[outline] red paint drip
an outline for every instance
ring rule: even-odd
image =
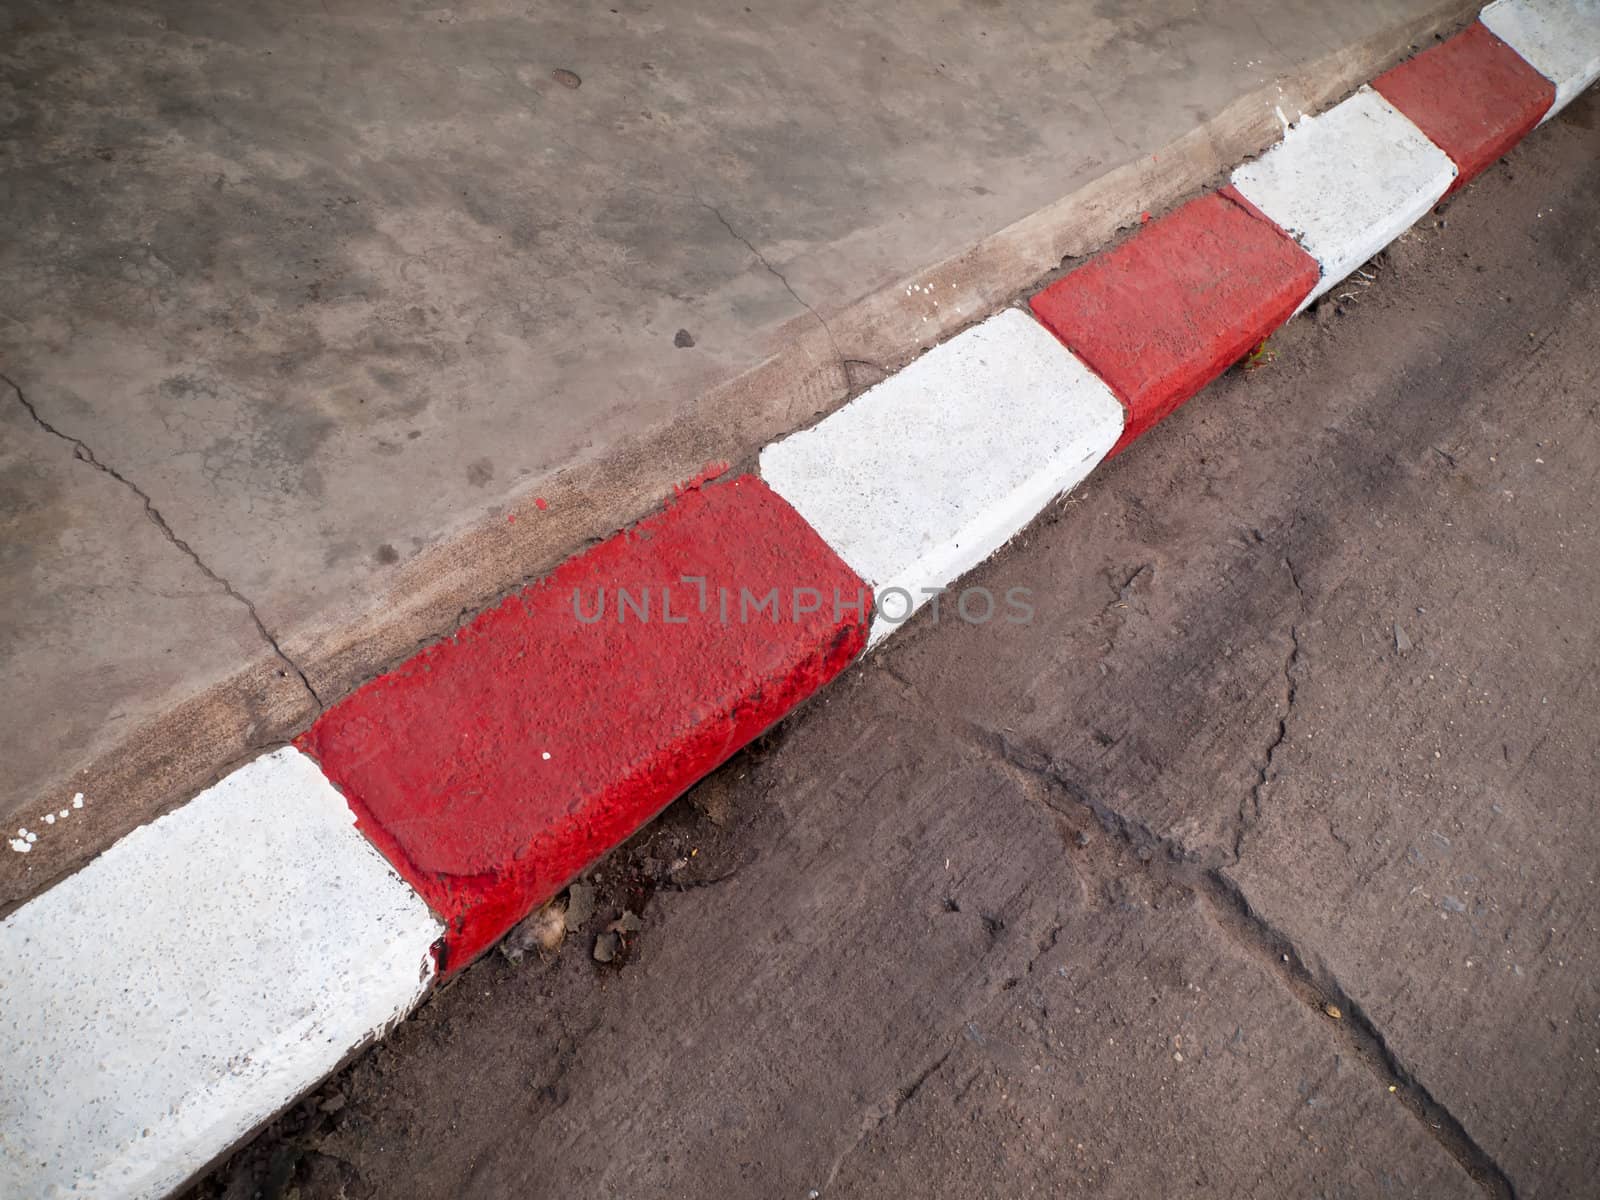
[[[698,490],[726,473],[730,468],[730,463],[722,460],[714,460],[706,463],[696,475],[674,487],[674,496],[681,496],[688,492]]]

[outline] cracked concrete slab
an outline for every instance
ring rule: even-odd
[[[1173,1194],[1273,1198],[1291,1195],[1459,1197],[1475,1190],[1466,1173],[1403,1110],[1386,1087],[1327,1035],[1332,1018],[1287,1001],[1268,970],[1223,935],[1192,896],[1141,877],[1136,866],[1131,878],[1103,880],[1088,911],[1076,916],[1017,989],[969,1021],[950,1053],[894,1114],[868,1124],[826,1196],[1074,1195],[1137,1198]],[[1241,1136],[1246,1128],[1269,1131],[1259,1139]]]
[[[229,701],[254,715],[254,726],[241,741],[227,731],[196,725],[190,735],[222,765],[291,731],[315,711],[300,682],[263,640],[248,610],[171,541],[136,492],[94,465],[78,445],[44,429],[5,387],[0,400],[0,612],[0,670],[7,682],[6,773],[13,778],[47,780],[61,760],[79,761],[110,731],[133,728],[153,713],[184,706],[198,690],[227,689]],[[132,776],[151,786],[168,780],[168,763],[159,755],[134,755],[126,762],[127,775],[99,777],[93,785],[73,774],[13,800],[6,814],[9,874],[30,888],[50,881],[48,862],[96,848],[95,823],[125,820]],[[94,647],[93,670],[72,672],[66,681],[49,673],[53,666],[80,657],[83,640],[113,628],[121,635]]]
[[[644,512],[710,459],[737,461],[1102,238],[1135,212],[1167,203],[1271,141],[1286,117],[1328,102],[1473,6],[1444,0],[1250,1],[1204,12],[1187,5],[917,3],[651,6],[590,10],[497,2],[428,10],[302,0],[258,13],[177,0],[11,5],[0,19],[8,215],[17,234],[0,249],[0,358],[47,421],[86,440],[106,465],[140,487],[198,559],[235,589],[320,695],[331,699],[512,584]],[[68,645],[35,646],[28,720],[2,723],[59,748],[53,775],[3,741],[0,810],[11,812],[84,767],[114,771],[127,746],[113,726],[66,736],[74,691],[112,685],[97,656],[131,654],[139,629],[105,610]],[[197,659],[188,694],[199,707],[140,734],[177,765],[197,721],[238,745],[253,718],[246,703],[199,701],[210,676]],[[156,697],[127,682],[118,707],[148,716]],[[192,755],[177,773],[193,791],[216,767]],[[925,278],[938,294],[904,292],[907,277]],[[23,894],[0,872],[0,896]]]
[[[136,484],[102,461],[82,438],[64,432],[42,418],[20,387],[7,377],[0,375],[0,382],[10,390],[12,397],[38,428],[70,446],[75,459],[113,479],[132,494],[142,506],[146,517],[176,551],[191,561],[196,570],[232,600],[244,608],[262,640],[285,669],[299,679],[312,703],[319,710],[324,706],[301,668],[285,653],[275,637],[262,621],[252,601],[240,594],[234,586],[205,563],[185,540],[177,535],[148,495]]]
[[[1593,352],[1600,264],[1593,205],[1600,188],[1600,105],[1589,95],[1576,121],[1554,120],[1515,167],[1549,190],[1539,218],[1497,238],[1483,236],[1505,213],[1490,193],[1456,204],[1449,224],[1475,240],[1474,262],[1495,278],[1541,272],[1556,295],[1536,300],[1519,280],[1500,294],[1464,296],[1454,316],[1460,328],[1485,328],[1502,312],[1526,318],[1480,346],[1454,343],[1440,371],[1444,384],[1483,380],[1442,439],[1403,448],[1391,487],[1345,527],[1348,538],[1393,542],[1400,513],[1430,499],[1439,512],[1404,576],[1352,555],[1337,576],[1320,568],[1293,733],[1275,760],[1270,797],[1240,863],[1227,869],[1254,908],[1310,948],[1385,1030],[1397,1057],[1438,1094],[1524,1198],[1570,1196],[1590,1190],[1600,1166],[1600,988],[1600,910],[1595,888],[1600,849],[1594,802],[1600,747],[1591,724],[1600,707],[1593,599],[1600,590],[1592,493],[1600,446],[1594,399],[1600,392],[1600,359]]]
[[[1600,189],[1600,99],[1590,95],[1381,257],[1371,288],[1356,287],[1276,337],[1273,365],[1230,375],[1031,531],[1026,544],[974,575],[977,585],[1035,588],[1036,625],[1001,637],[969,627],[907,629],[889,668],[914,695],[973,730],[1018,766],[1053,782],[1156,855],[1216,870],[1316,977],[1360,1007],[1402,1072],[1438,1103],[1510,1195],[1577,1195],[1600,1169],[1593,1132],[1600,1110],[1595,1063],[1597,929],[1592,776],[1600,769],[1593,597],[1600,587],[1592,481],[1600,453],[1595,421],[1600,365],[1592,350],[1600,251],[1592,204]]]

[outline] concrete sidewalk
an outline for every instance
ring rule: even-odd
[[[1313,315],[1282,327],[1254,369],[1229,371],[965,579],[973,587],[1031,589],[1034,621],[980,626],[924,613],[599,865],[570,896],[565,946],[541,955],[534,921],[442,988],[391,1036],[289,1112],[191,1194],[205,1200],[296,1190],[304,1200],[375,1197],[922,1196],[1563,1198],[1594,1195],[1600,1156],[1596,1024],[1600,947],[1594,778],[1600,770],[1600,639],[1596,638],[1600,361],[1592,337],[1600,298],[1600,89],[1592,90],[1403,237]]]
[[[0,909],[28,895],[250,752],[298,730],[325,703],[510,585],[640,514],[708,461],[739,461],[1109,233],[1131,213],[1162,207],[1467,13],[1471,5],[1407,0],[1343,4],[1119,5],[795,4],[778,13],[727,5],[417,9],[334,3],[248,14],[192,3],[12,7],[2,31],[5,201],[15,235],[0,248],[0,369],[17,390],[1,404],[6,571],[0,589],[0,655],[8,682],[0,741],[0,813],[19,820],[67,807],[26,854],[0,855]]]

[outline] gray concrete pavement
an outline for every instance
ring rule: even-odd
[[[0,247],[0,368],[59,438],[30,423],[7,389],[5,469],[15,481],[0,646],[8,682],[0,736],[0,814],[23,814],[85,789],[91,814],[0,869],[0,905],[26,894],[251,749],[293,732],[314,710],[503,588],[647,510],[709,459],[737,460],[1106,234],[1267,143],[1286,117],[1331,100],[1473,6],[1436,0],[1143,5],[918,3],[404,7],[321,0],[258,10],[174,0],[163,3],[11,4],[0,18],[0,93],[8,233]],[[943,307],[900,284],[934,267]],[[147,500],[167,528],[141,528]]]
[[[972,627],[923,615],[811,705],[703,784],[593,874],[594,906],[555,957],[490,955],[203,1185],[200,1195],[385,1196],[617,1195],[1575,1196],[1593,1193],[1599,1118],[1600,929],[1596,928],[1596,625],[1600,362],[1592,337],[1600,288],[1600,94],[1590,93],[1380,258],[1371,287],[1354,284],[1279,335],[1266,367],[1230,373],[975,573],[972,583],[1035,590],[1033,625]],[[609,966],[593,962],[590,946],[626,909],[644,918]]]

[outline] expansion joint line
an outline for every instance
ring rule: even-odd
[[[1180,843],[1155,831],[1137,819],[1102,804],[1075,786],[1049,755],[1022,748],[1004,735],[972,724],[965,735],[1005,767],[1038,781],[1046,791],[1041,801],[1054,811],[1064,811],[1054,797],[1089,813],[1106,832],[1134,850],[1145,869],[1195,895],[1222,934],[1253,956],[1293,997],[1325,1018],[1337,1016],[1334,1037],[1379,1078],[1429,1134],[1493,1200],[1516,1200],[1516,1191],[1508,1175],[1448,1108],[1432,1094],[1400,1058],[1376,1022],[1320,959],[1256,909],[1227,871],[1228,864],[1195,860]],[[1289,669],[1300,649],[1297,635]]]

